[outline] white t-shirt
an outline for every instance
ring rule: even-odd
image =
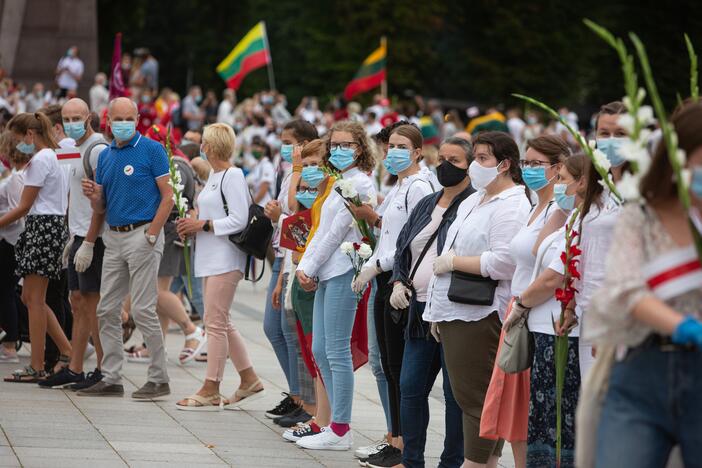
[[[81,184],[82,179],[86,177],[83,164],[83,159],[85,152],[94,142],[103,140],[102,134],[94,133],[78,146],[81,155],[81,159],[70,159],[70,183],[69,188],[70,192],[69,207],[69,231],[71,235],[86,236],[89,228],[92,215],[92,209],[89,199],[83,194]],[[105,145],[96,145],[92,150],[89,158],[91,167],[96,170],[99,154],[108,147]]]
[[[554,204],[549,204],[538,215],[531,224],[523,226],[510,243],[510,253],[515,263],[515,270],[511,285],[511,292],[512,296],[518,296],[529,286],[536,259],[532,252],[537,239],[546,222],[548,216],[553,213]]]
[[[17,171],[13,169],[11,175],[0,181],[0,217],[15,208],[19,203],[24,184],[23,182],[24,170]],[[24,218],[22,218],[0,229],[0,239],[4,239],[10,244],[15,245],[21,233],[24,229]]]
[[[198,218],[212,221],[213,231],[207,232],[199,231],[196,236],[196,243],[194,268],[196,277],[211,276],[238,270],[244,273],[246,264],[246,254],[229,241],[228,236],[242,231],[248,222],[248,208],[251,202],[243,172],[238,168],[231,168],[225,171],[211,172],[206,184],[198,195],[197,202],[199,211]],[[228,206],[228,216],[224,209],[220,189],[225,172],[224,186],[222,190]]]
[[[76,79],[67,72],[69,71],[76,76],[82,76],[84,69],[83,62],[77,57],[71,57],[65,56],[59,60],[58,68],[67,68],[68,71],[65,70],[60,73],[57,78],[57,83],[60,88],[70,90],[76,90],[78,87],[78,83]]]
[[[66,175],[59,165],[56,154],[53,150],[46,148],[36,153],[31,159],[26,167],[24,177],[24,186],[40,187],[39,192],[28,214],[31,215],[66,215],[68,200],[68,185],[65,179]]]
[[[419,302],[426,302],[428,285],[433,274],[433,263],[438,254],[437,251],[437,238],[435,238],[422,260],[416,272],[412,282],[416,293],[416,300]],[[447,209],[437,204],[432,212],[430,222],[414,238],[410,244],[410,249],[412,257],[412,262],[410,272],[415,268],[416,262],[429,239],[438,228]]]
[[[63,149],[73,148],[77,146],[75,140],[69,137],[65,137],[58,142],[59,147]]]
[[[262,184],[268,182],[268,190],[262,199],[257,203],[261,206],[265,206],[272,198],[271,192],[275,185],[275,170],[270,160],[266,157],[262,157],[258,162],[251,172],[247,175],[246,180],[253,196],[256,196]]]

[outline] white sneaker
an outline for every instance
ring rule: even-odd
[[[353,440],[351,430],[350,430],[343,436],[337,436],[330,427],[323,427],[321,432],[318,434],[301,438],[296,443],[299,447],[312,450],[330,450],[339,451],[350,450],[353,444]]]
[[[354,453],[354,456],[361,459],[368,458],[372,455],[378,452],[388,445],[387,441],[384,439],[382,439],[377,441],[370,445],[357,448]]]
[[[16,353],[12,353],[8,352],[6,348],[4,346],[0,346],[0,363],[19,363],[19,358]]]

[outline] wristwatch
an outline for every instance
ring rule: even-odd
[[[205,224],[203,226],[202,230],[205,232],[210,232],[211,228],[210,220],[206,220]]]
[[[148,232],[146,231],[144,231],[145,235],[146,238],[148,243],[153,246],[156,243],[157,239],[157,235],[148,234]]]

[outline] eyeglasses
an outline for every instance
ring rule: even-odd
[[[341,149],[346,150],[351,149],[354,147],[358,146],[358,143],[354,142],[338,142],[334,143],[330,143],[330,150],[334,150]]]
[[[547,162],[536,160],[532,161],[526,160],[521,160],[520,159],[519,164],[521,168],[529,168],[546,167],[550,167],[554,165]]]

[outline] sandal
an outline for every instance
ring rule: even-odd
[[[207,362],[207,352],[202,352],[196,356],[194,360],[197,362]]]
[[[222,395],[217,393],[209,396],[203,396],[195,394],[185,398],[187,404],[183,405],[176,403],[176,407],[178,410],[189,411],[212,412],[220,411],[228,405],[229,401]]]
[[[4,382],[23,383],[37,383],[45,379],[47,375],[46,371],[41,370],[39,371],[35,370],[30,364],[22,369],[14,370],[10,377],[4,377]]]
[[[122,324],[123,336],[123,343],[126,343],[131,337],[136,327],[135,323],[132,317],[130,316],[127,321]]]
[[[64,368],[69,366],[70,362],[70,356],[64,355],[59,355],[59,357],[56,363],[51,371],[52,375],[60,371]]]
[[[264,387],[259,390],[253,390],[262,383],[259,378],[253,384],[246,389],[237,389],[234,394],[229,400],[230,404],[223,409],[228,410],[239,410],[242,404],[251,402],[257,400],[265,395],[265,391]]]
[[[207,337],[205,332],[201,327],[197,327],[195,331],[184,338],[186,342],[193,340],[197,340],[198,344],[197,344],[196,348],[184,347],[180,353],[179,357],[179,361],[181,365],[183,365],[193,360],[202,350],[207,343]]]

